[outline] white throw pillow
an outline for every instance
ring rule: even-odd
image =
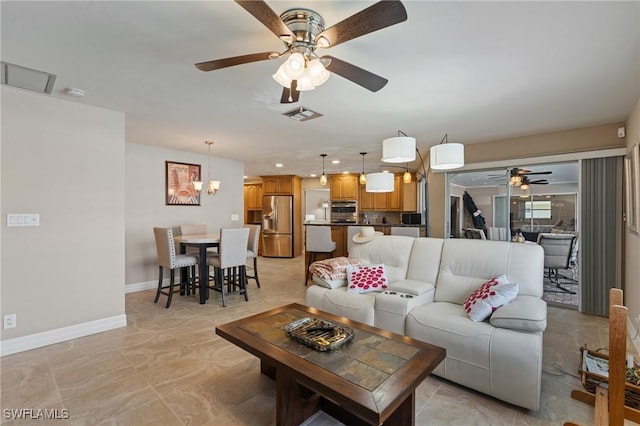
[[[347,287],[347,292],[362,293],[377,292],[381,292],[387,289],[388,285],[388,281],[386,276],[384,264],[374,264],[376,265],[360,266],[347,266],[346,270],[348,286]]]
[[[491,316],[495,310],[504,304],[514,299],[518,293],[518,287],[517,283],[509,283],[505,275],[502,275],[496,278],[493,278],[481,285],[478,289],[474,290],[471,294],[464,302],[464,307],[471,320],[476,321],[483,321]]]

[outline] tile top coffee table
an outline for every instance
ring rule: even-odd
[[[276,380],[276,416],[278,425],[298,425],[317,411],[321,409],[346,424],[415,425],[415,389],[445,357],[445,349],[416,340],[298,304],[291,304],[216,327],[215,333],[261,359],[261,372]],[[293,321],[307,317],[325,320],[351,328],[354,332],[354,339],[341,348],[333,351],[320,352],[301,343],[286,334],[284,327]]]

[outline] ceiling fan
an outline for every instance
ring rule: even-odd
[[[243,64],[282,57],[288,54],[289,58],[282,64],[273,77],[283,88],[281,103],[293,103],[299,100],[300,91],[311,90],[326,81],[331,73],[337,74],[373,92],[378,91],[387,84],[388,80],[375,74],[329,55],[319,57],[316,53],[317,48],[329,48],[358,37],[407,20],[406,10],[400,1],[380,1],[326,29],[323,17],[313,10],[302,8],[289,9],[278,16],[263,0],[236,0],[237,3],[275,34],[286,45],[283,52],[264,52],[213,60],[194,64],[201,71],[210,71]]]
[[[511,169],[510,174],[509,184],[513,186],[519,186],[521,190],[526,190],[533,184],[547,184],[550,182],[546,179],[531,180],[528,176],[535,175],[548,175],[552,174],[552,171],[533,172],[529,170],[524,169],[515,167]],[[488,179],[503,179],[506,177],[503,175],[490,175]]]

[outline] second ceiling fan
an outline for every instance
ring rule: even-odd
[[[289,9],[279,16],[263,1],[235,0],[238,4],[257,19],[279,38],[285,44],[285,52],[264,52],[212,60],[195,64],[197,68],[203,71],[209,71],[254,62],[279,58],[285,55],[290,55],[273,76],[276,81],[283,86],[281,103],[292,103],[298,101],[300,91],[311,90],[326,81],[331,73],[337,74],[373,92],[378,91],[387,84],[388,80],[361,68],[331,56],[318,56],[316,52],[317,48],[329,48],[358,37],[407,20],[406,10],[400,1],[380,1],[326,29],[323,17],[313,10],[302,8]]]

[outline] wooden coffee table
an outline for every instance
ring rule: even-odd
[[[215,333],[261,359],[261,372],[276,380],[276,414],[278,426],[298,425],[320,409],[348,425],[415,425],[415,389],[445,357],[445,349],[298,304],[291,304],[216,327]],[[317,351],[286,335],[283,327],[295,320],[308,317],[323,319],[349,327],[354,331],[354,339],[338,350],[323,352]]]

